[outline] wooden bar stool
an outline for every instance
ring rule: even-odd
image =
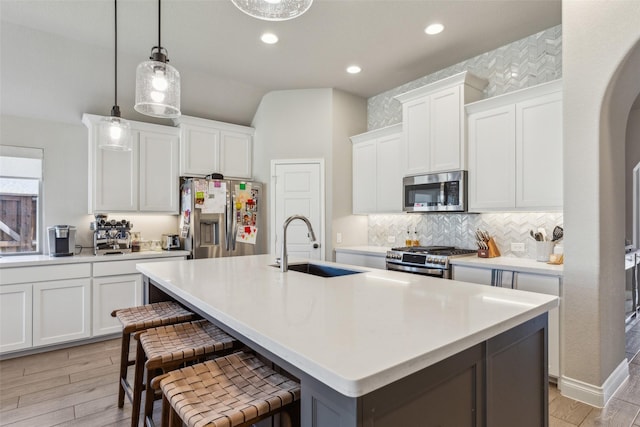
[[[239,342],[224,332],[213,324],[206,320],[200,320],[191,322],[169,325],[148,329],[134,334],[134,338],[138,340],[136,353],[135,374],[133,388],[132,427],[137,426],[139,417],[142,397],[142,390],[147,390],[144,407],[144,420],[145,424],[153,425],[152,417],[155,393],[150,384],[151,380],[158,375],[178,368],[186,363],[197,361],[203,362],[206,358],[214,355],[219,356],[230,353]],[[146,386],[142,383],[146,373]]]
[[[189,427],[248,427],[261,420],[280,412],[288,413],[292,426],[300,426],[300,384],[272,370],[251,354],[239,352],[230,355],[180,369],[154,379],[152,386],[161,388],[163,396],[162,426],[182,426],[182,422]]]
[[[132,400],[132,390],[127,380],[127,374],[128,366],[135,364],[134,360],[129,361],[130,337],[132,333],[154,327],[170,324],[189,321],[195,319],[195,314],[185,309],[175,302],[160,302],[147,305],[115,310],[111,314],[112,317],[116,317],[123,325],[119,382],[118,407],[123,408],[125,392],[130,400]]]

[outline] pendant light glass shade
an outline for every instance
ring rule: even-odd
[[[232,0],[233,4],[245,13],[255,18],[270,21],[282,21],[295,18],[306,12],[312,4],[313,0]]]
[[[143,114],[150,116],[164,118],[174,118],[180,116],[180,75],[176,68],[166,62],[166,55],[163,48],[154,47],[155,52],[152,52],[152,56],[149,61],[146,61],[139,64],[136,71],[136,87],[135,104],[134,109]]]
[[[111,111],[111,115],[102,119],[98,126],[98,145],[100,149],[105,149],[121,151],[132,151],[131,125],[128,121],[120,117],[120,110],[117,104],[117,0],[114,0],[114,11],[115,33],[114,50],[114,105]]]

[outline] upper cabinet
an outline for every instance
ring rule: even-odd
[[[427,173],[466,169],[467,150],[466,145],[466,120],[464,104],[483,98],[483,90],[488,82],[468,72],[464,72],[394,97],[402,103],[403,111],[403,141],[404,153],[402,165],[404,176]]]
[[[562,83],[558,80],[474,103],[467,106],[469,125],[469,211],[526,210],[561,210],[563,205],[562,184],[563,179],[562,108]]]
[[[353,214],[394,213],[402,212],[402,162],[403,156],[402,137],[402,124],[398,124],[351,137],[353,145],[352,151],[353,171]]]
[[[214,173],[220,173],[227,177],[251,179],[252,175],[252,145],[254,132],[253,128],[194,117],[182,116],[174,120],[180,130],[180,176],[204,176]]]
[[[98,148],[98,125],[102,116],[83,114],[83,122],[89,130],[89,213],[132,212],[159,213],[177,214],[179,207],[178,193],[179,175],[179,133],[177,128],[131,121],[132,131],[132,151],[122,151],[103,150]]]

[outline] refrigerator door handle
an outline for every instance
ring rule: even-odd
[[[230,210],[231,214],[231,232],[229,236],[230,246],[230,251],[235,251],[236,247],[237,222],[237,220],[235,209],[235,193],[232,193]]]

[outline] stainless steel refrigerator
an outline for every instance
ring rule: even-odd
[[[220,179],[190,178],[181,178],[181,209],[180,226],[181,247],[191,252],[190,257],[195,259],[260,254],[266,253],[267,243],[266,217],[265,204],[262,184],[257,182]]]

